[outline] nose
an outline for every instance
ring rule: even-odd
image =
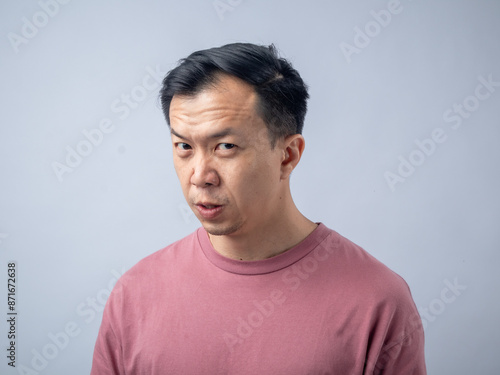
[[[190,181],[192,185],[203,188],[204,187],[214,186],[218,186],[220,181],[217,173],[211,162],[208,157],[200,155],[201,157],[195,158],[192,172]]]

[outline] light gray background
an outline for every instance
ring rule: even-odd
[[[38,1],[3,1],[0,6],[1,100],[2,114],[0,145],[0,259],[1,343],[2,353],[7,346],[7,261],[18,262],[17,295],[18,320],[17,365],[25,366],[24,372],[9,368],[4,354],[0,358],[0,374],[88,374],[108,284],[143,257],[192,232],[200,223],[188,212],[172,166],[169,134],[157,101],[157,90],[139,88],[144,80],[151,89],[150,69],[166,72],[191,51],[237,41],[277,45],[283,56],[291,60],[309,85],[311,97],[304,133],[307,142],[305,154],[292,178],[292,190],[298,206],[310,219],[322,222],[357,243],[405,278],[410,286],[417,306],[425,313],[427,366],[430,374],[500,374],[499,279],[499,162],[500,87],[480,88],[481,100],[473,99],[480,77],[500,82],[500,3],[496,1],[446,1],[402,0],[386,26],[376,26],[374,13],[395,5],[394,1],[266,1],[262,0],[180,1],[72,1],[52,8],[47,17]],[[110,119],[113,128],[78,166],[58,179],[53,169],[53,162],[65,163],[69,147],[75,149],[85,138],[82,131],[97,128],[103,119]],[[417,147],[415,140],[424,140],[440,127],[446,138],[423,161],[413,154],[420,165],[392,190],[383,174],[397,172],[401,156],[407,160]],[[51,335],[56,335],[73,321],[79,335],[70,338],[56,354],[50,351]],[[465,101],[470,110],[457,130],[442,118],[446,111]],[[356,27],[372,34],[369,44],[347,58],[340,47],[345,43],[355,46]],[[141,101],[126,115],[115,106],[132,91]],[[11,42],[14,33],[23,38],[23,24],[36,21],[40,26],[21,45]],[[48,360],[43,371],[34,371],[31,361],[45,349],[56,358]],[[219,14],[213,4],[225,3],[228,10]],[[448,285],[460,285],[453,294]]]

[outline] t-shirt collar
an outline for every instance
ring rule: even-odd
[[[317,228],[310,233],[305,239],[295,246],[288,250],[276,256],[267,259],[251,261],[244,261],[228,258],[217,252],[213,247],[210,241],[208,234],[204,228],[200,227],[197,231],[197,237],[204,254],[212,264],[228,272],[245,275],[254,275],[270,273],[283,269],[291,265],[307,255],[319,245],[332,231],[326,227],[323,223],[318,223]]]

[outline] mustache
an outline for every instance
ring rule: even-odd
[[[206,203],[214,205],[227,205],[230,203],[228,198],[226,197],[214,196],[206,196],[200,197],[202,196],[198,197],[194,197],[190,199],[191,206],[192,205],[202,204]]]

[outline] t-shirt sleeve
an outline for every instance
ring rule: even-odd
[[[390,323],[386,329],[384,342],[381,348],[372,372],[369,374],[378,375],[427,375],[426,371],[424,347],[424,334],[423,327],[420,316],[413,300],[409,289],[406,283],[401,279],[403,285],[407,292],[399,296],[400,301],[392,316]]]
[[[108,299],[104,311],[102,321],[94,349],[91,373],[91,375],[120,375],[125,373],[122,366],[122,349],[121,344],[114,327],[113,312],[116,309],[117,289],[116,286]]]
[[[424,336],[422,326],[414,330],[401,341],[384,347],[381,352],[373,372],[374,375],[427,375],[424,354]]]

